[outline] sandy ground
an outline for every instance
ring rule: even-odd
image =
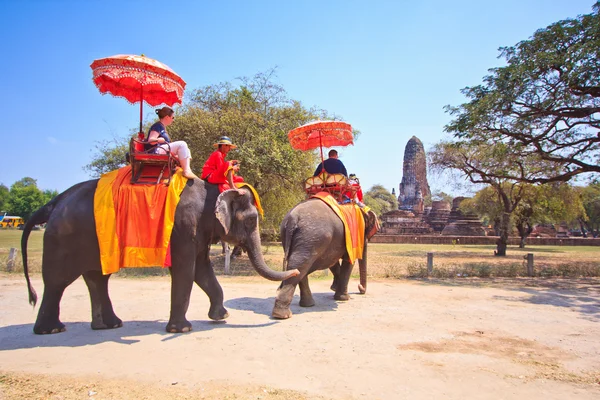
[[[81,279],[68,288],[62,301],[61,313],[67,332],[42,337],[31,333],[37,310],[28,305],[24,279],[14,275],[0,275],[0,399],[40,398],[51,399],[347,399],[600,399],[600,286],[594,282],[470,281],[370,281],[367,295],[356,294],[356,281],[351,282],[352,298],[349,302],[335,302],[327,280],[310,281],[317,306],[310,308],[298,307],[298,289],[292,306],[293,318],[283,321],[270,319],[277,283],[255,278],[220,278],[230,316],[226,322],[212,322],[207,319],[208,297],[195,286],[188,315],[194,330],[187,334],[169,334],[164,331],[169,312],[169,278],[112,279],[110,289],[115,311],[125,323],[121,329],[94,332],[90,328],[90,305],[86,287]],[[38,275],[32,281],[40,295],[43,287]]]

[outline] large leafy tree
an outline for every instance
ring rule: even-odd
[[[90,164],[83,167],[84,171],[88,172],[93,177],[99,177],[103,174],[118,169],[126,164],[126,154],[129,149],[129,138],[116,138],[109,140],[99,141],[95,146],[95,153]]]
[[[496,216],[492,218],[496,225],[499,238],[495,254],[499,256],[505,256],[511,229],[511,220],[512,216],[529,189],[529,185],[513,180],[504,177],[508,174],[528,178],[539,165],[538,160],[532,157],[526,158],[520,158],[516,156],[508,145],[502,142],[492,143],[487,143],[473,139],[458,139],[454,141],[442,141],[436,144],[429,154],[429,162],[432,170],[437,171],[453,170],[466,177],[471,183],[480,184],[491,187],[495,193],[500,207]]]
[[[501,57],[505,58],[507,65],[492,69],[481,85],[465,88],[462,92],[470,101],[459,106],[445,108],[454,119],[445,128],[457,138],[492,145],[500,142],[505,144],[516,157],[510,160],[518,166],[527,162],[528,173],[524,174],[512,169],[499,169],[488,173],[499,179],[518,180],[531,183],[542,183],[568,180],[582,173],[600,173],[600,119],[600,3],[596,3],[591,14],[557,22],[536,32],[530,39],[520,42],[514,46],[501,48]],[[537,164],[526,161],[532,159],[542,161]]]
[[[372,209],[379,216],[387,212],[398,209],[398,205],[397,198],[381,185],[377,184],[372,186],[364,195],[364,203]]]
[[[8,211],[7,206],[8,206],[9,192],[9,188],[3,184],[0,184],[0,212],[6,212]]]
[[[318,155],[314,152],[301,152],[291,148],[287,136],[289,130],[315,119],[336,119],[323,110],[305,108],[300,102],[290,99],[283,88],[274,82],[275,69],[247,78],[239,78],[239,86],[228,82],[203,87],[191,92],[183,106],[177,109],[177,115],[173,124],[169,126],[169,134],[172,140],[186,140],[192,154],[192,168],[199,176],[205,161],[214,149],[213,144],[222,136],[229,136],[238,147],[229,154],[227,158],[241,160],[240,175],[257,189],[266,215],[260,228],[268,233],[276,233],[285,213],[304,198],[303,181],[311,175],[318,162]],[[100,152],[87,168],[91,171],[96,171],[96,175],[121,166],[120,159],[126,151],[126,144],[99,147]]]
[[[46,197],[44,194],[37,186],[37,182],[34,178],[26,177],[11,185],[8,203],[8,208],[11,213],[22,217],[26,220],[38,209],[46,203]]]
[[[586,214],[580,218],[580,223],[582,226],[582,231],[586,230],[592,233],[595,238],[600,234],[600,183],[593,183],[585,187],[580,188],[580,194]]]
[[[554,184],[536,185],[527,184],[522,186],[521,199],[512,215],[510,230],[516,229],[520,237],[520,247],[524,249],[527,238],[536,224],[543,223],[557,224],[562,223],[571,223],[585,216],[585,212],[578,190],[568,184],[562,183],[554,183]],[[503,205],[494,187],[489,186],[477,192],[473,198],[462,201],[460,208],[473,212],[491,222],[497,229],[503,212]],[[508,193],[510,188],[506,188]]]

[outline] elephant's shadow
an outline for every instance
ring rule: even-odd
[[[273,307],[275,302],[275,297],[271,297],[264,299],[248,297],[242,297],[225,301],[224,305],[226,308],[244,311],[252,311],[257,314],[271,316]],[[337,302],[333,297],[333,292],[328,292],[316,293],[312,293],[315,305],[311,307],[301,307],[299,304],[300,296],[297,292],[293,298],[290,308],[292,311],[293,315],[299,315],[308,312],[325,312],[337,310],[338,306]]]
[[[89,322],[64,322],[67,331],[58,334],[38,335],[33,333],[33,324],[8,325],[0,327],[0,351],[41,347],[79,347],[99,344],[107,342],[113,342],[126,345],[131,345],[141,341],[140,336],[161,335],[161,341],[175,340],[195,332],[201,332],[215,329],[258,328],[269,326],[278,323],[274,321],[268,321],[264,323],[248,325],[231,323],[224,321],[196,320],[191,322],[194,330],[188,334],[176,334],[165,332],[166,320],[143,321],[123,321],[123,327],[115,329],[99,330],[92,330]]]

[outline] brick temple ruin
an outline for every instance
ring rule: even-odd
[[[381,215],[382,227],[379,233],[387,235],[433,235],[438,234],[452,236],[485,236],[486,233],[477,215],[464,215],[459,209],[460,202],[466,198],[457,196],[450,205],[447,201],[433,201],[430,207],[424,207],[425,199],[431,196],[431,191],[427,179],[427,166],[424,148],[422,142],[414,135],[408,142],[405,148],[403,164],[403,176],[399,186],[398,209]]]

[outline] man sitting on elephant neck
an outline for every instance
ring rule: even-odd
[[[329,158],[323,162],[319,164],[314,173],[313,176],[317,176],[321,173],[323,169],[329,174],[342,174],[347,177],[348,176],[347,171],[343,163],[338,158],[338,152],[333,149],[329,151],[328,156]]]
[[[210,183],[218,185],[220,192],[230,189],[236,189],[235,183],[244,182],[244,178],[236,175],[240,168],[240,162],[237,160],[226,161],[225,158],[230,150],[237,148],[232,142],[230,138],[226,136],[222,136],[217,143],[213,144],[213,147],[217,148],[209,157],[203,166],[201,178]]]

